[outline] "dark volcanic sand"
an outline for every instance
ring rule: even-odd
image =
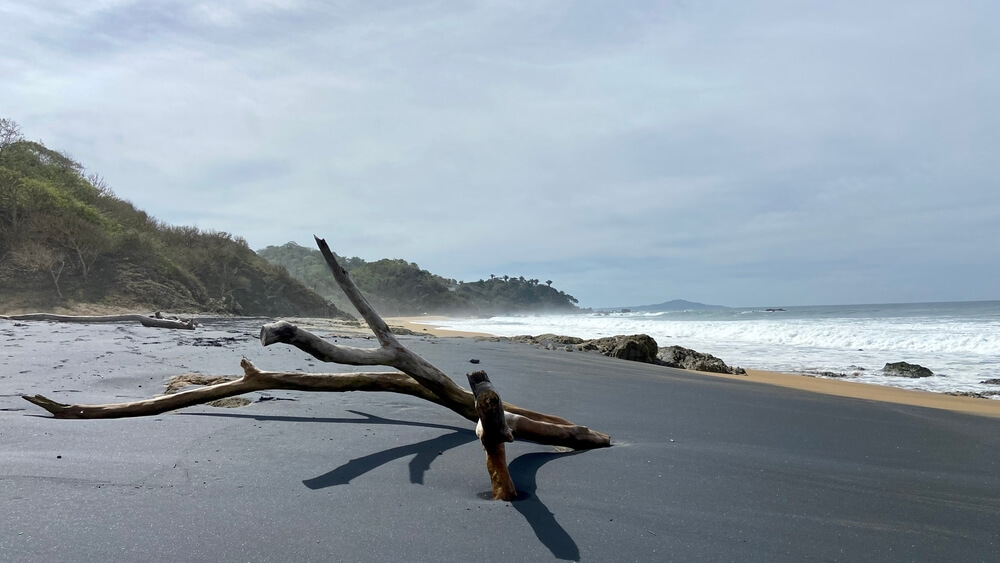
[[[568,454],[524,442],[507,446],[511,472],[525,499],[511,504],[482,499],[489,486],[482,450],[467,421],[440,407],[411,397],[371,393],[323,394],[277,391],[250,394],[251,406],[229,409],[200,406],[156,417],[99,421],[57,421],[17,395],[41,393],[64,402],[115,402],[154,396],[169,376],[191,371],[237,375],[243,354],[267,370],[347,371],[353,368],[321,363],[288,346],[261,347],[256,339],[261,321],[215,321],[194,333],[128,326],[0,322],[0,561],[546,561],[556,559],[591,561],[994,561],[1000,548],[1000,420],[943,411],[819,395],[588,355],[468,339],[407,337],[404,342],[461,383],[466,372],[484,368],[506,401],[565,417],[613,435],[613,448]],[[350,346],[374,345],[370,340],[339,339]]]

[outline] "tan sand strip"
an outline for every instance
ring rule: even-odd
[[[436,327],[432,324],[424,324],[422,323],[446,320],[450,317],[440,316],[417,316],[415,317],[386,317],[385,320],[389,326],[398,326],[423,334],[425,333],[431,336],[442,337],[475,337],[479,336],[484,337],[495,336],[487,333],[459,331],[445,329]]]
[[[950,395],[925,391],[911,390],[866,383],[818,378],[800,375],[751,370],[747,370],[748,376],[737,376],[717,374],[704,374],[714,376],[751,381],[829,395],[923,407],[941,409],[969,414],[1000,418],[1000,400],[985,399]]]

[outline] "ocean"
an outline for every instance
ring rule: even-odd
[[[591,338],[623,334],[648,333],[662,347],[677,345],[718,356],[730,366],[823,377],[823,373],[843,374],[846,380],[937,392],[1000,392],[1000,385],[982,382],[1000,377],[1000,301],[784,307],[781,311],[758,308],[735,308],[698,311],[589,313],[566,315],[535,315],[466,319],[459,318],[426,322],[440,328],[487,333],[502,336],[551,333]],[[933,377],[912,379],[882,374],[884,364],[901,361],[922,365],[934,371]]]

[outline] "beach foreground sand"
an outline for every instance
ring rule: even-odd
[[[1000,526],[1000,419],[908,405],[828,395],[755,382],[755,377],[717,377],[586,354],[543,350],[517,343],[428,336],[403,337],[403,342],[460,382],[467,371],[485,369],[506,401],[560,415],[612,435],[613,448],[568,453],[525,442],[508,445],[509,469],[524,499],[508,504],[483,499],[489,488],[483,453],[468,422],[441,407],[409,397],[376,393],[327,394],[277,391],[248,394],[253,403],[237,410],[200,406],[149,418],[87,421],[54,420],[18,395],[40,393],[65,402],[92,403],[146,398],[160,392],[165,378],[181,373],[235,374],[244,354],[263,369],[326,372],[355,369],[321,363],[288,346],[261,347],[256,339],[261,320],[223,319],[191,333],[131,326],[0,322],[0,503],[0,561],[235,561],[554,561],[989,561],[995,557]],[[345,345],[367,347],[372,341],[331,324],[317,333]]]

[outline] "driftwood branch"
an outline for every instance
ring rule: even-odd
[[[446,375],[421,357],[402,346],[381,317],[376,312],[337,261],[335,254],[331,251],[325,240],[316,237],[317,244],[338,284],[375,334],[384,353],[391,355],[391,360],[386,364],[408,374],[443,400],[456,404],[469,403],[469,392],[458,385]]]
[[[196,326],[193,320],[170,319],[159,316],[152,317],[136,314],[97,316],[80,316],[60,315],[45,313],[33,313],[18,315],[0,316],[3,319],[19,321],[45,321],[71,323],[107,323],[138,322],[147,327],[194,330]]]
[[[510,501],[516,498],[517,493],[507,467],[505,451],[505,442],[511,442],[515,439],[505,420],[503,403],[485,372],[477,371],[467,375],[475,397],[476,410],[479,416],[476,432],[486,452],[487,468],[491,481],[492,492],[494,500]]]
[[[317,238],[316,242],[339,285],[375,334],[380,346],[372,349],[341,346],[322,339],[288,322],[264,324],[259,339],[264,347],[279,343],[294,346],[321,361],[360,366],[380,365],[395,368],[398,372],[312,374],[261,371],[245,358],[242,362],[243,376],[181,392],[133,402],[89,405],[59,403],[41,395],[23,396],[26,400],[46,410],[58,418],[116,418],[152,415],[264,389],[280,389],[331,392],[360,391],[387,391],[415,396],[443,406],[477,424],[477,432],[487,453],[487,463],[495,499],[515,499],[516,493],[507,468],[503,443],[517,439],[576,449],[587,449],[611,446],[610,437],[559,417],[503,403],[484,371],[468,375],[472,394],[424,359],[401,344],[354,284],[324,240]],[[120,320],[162,320],[127,314]]]
[[[465,409],[455,409],[405,374],[398,372],[376,372],[313,374],[294,372],[276,372],[260,370],[245,357],[241,363],[244,374],[232,380],[138,401],[102,404],[66,404],[55,401],[43,395],[21,396],[26,400],[48,411],[56,418],[69,419],[102,419],[150,416],[256,391],[280,389],[317,392],[380,391],[411,395],[451,409],[472,422],[478,421],[478,414],[464,414]],[[532,411],[508,404],[505,420],[516,439],[577,449],[591,449],[610,445],[610,438],[606,435],[572,423],[558,424],[534,420],[518,413],[537,414]]]
[[[41,395],[23,396],[24,399],[43,408],[58,418],[73,419],[92,419],[149,416],[255,391],[280,389],[291,390],[333,392],[356,391],[385,391],[411,395],[440,404],[438,398],[403,373],[394,372],[345,373],[339,374],[307,374],[296,372],[272,372],[260,370],[245,357],[240,364],[244,371],[243,376],[233,380],[148,399],[130,402],[89,405],[59,403]]]

